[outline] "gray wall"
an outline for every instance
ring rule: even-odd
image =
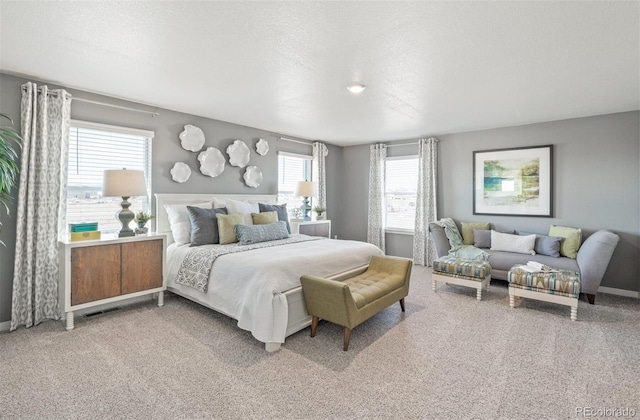
[[[247,194],[277,194],[277,150],[311,155],[313,149],[307,145],[277,140],[277,134],[257,129],[158,108],[159,116],[153,117],[147,114],[123,110],[75,101],[70,109],[72,119],[151,130],[156,133],[152,145],[152,193],[224,193]],[[242,176],[245,170],[227,165],[220,177],[212,178],[200,174],[196,153],[182,149],[178,136],[185,124],[192,124],[201,128],[205,134],[206,140],[205,147],[214,146],[225,152],[227,146],[237,139],[244,140],[254,151],[257,138],[269,140],[270,152],[263,157],[252,151],[250,164],[259,166],[264,176],[263,183],[257,188],[250,188],[245,185]],[[9,218],[0,210],[0,220],[3,224],[1,238],[6,244],[7,248],[0,248],[0,322],[10,321],[15,237],[15,205]],[[328,217],[341,214],[342,208],[339,191],[342,178],[342,148],[328,144],[329,152],[327,159],[327,213]],[[0,73],[0,112],[13,117],[15,127],[20,128],[20,86],[29,80]],[[151,107],[72,89],[67,89],[73,96],[141,109],[155,110]],[[183,161],[189,164],[192,170],[191,178],[184,185],[172,181],[169,171],[176,161]],[[333,222],[334,232],[339,233],[340,220]],[[50,88],[58,87],[49,83]]]
[[[640,258],[640,136],[639,132],[640,112],[631,112],[480,131],[436,136],[441,140],[439,144],[439,178],[438,211],[439,217],[451,217],[458,221],[491,221],[498,228],[512,228],[547,233],[550,224],[581,227],[586,236],[598,229],[611,229],[620,235],[621,239],[602,284],[604,286],[636,291],[640,291],[640,278],[638,262]],[[478,150],[554,144],[554,218],[537,218],[498,216],[473,216],[472,211],[472,152]],[[368,146],[352,146],[343,149],[345,185],[342,197],[346,227],[344,231],[346,239],[366,240],[367,212]],[[410,257],[413,237],[408,235],[386,234],[387,254]],[[389,155],[403,155],[416,154],[416,146],[404,146],[389,149]]]

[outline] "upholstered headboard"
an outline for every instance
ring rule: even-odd
[[[173,239],[167,213],[163,205],[182,204],[188,204],[211,201],[215,198],[220,199],[230,199],[244,201],[274,203],[277,201],[277,195],[239,194],[155,194],[156,202],[155,209],[156,232],[161,233],[166,233],[168,236],[167,245],[173,243]]]

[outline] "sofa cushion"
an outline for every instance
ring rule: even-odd
[[[549,231],[549,236],[561,237],[564,238],[561,243],[560,250],[560,254],[563,256],[575,259],[577,256],[577,252],[580,246],[582,238],[582,234],[581,229],[561,226],[551,225]]]
[[[531,256],[531,255],[500,251],[494,251],[488,250],[489,256],[489,263],[491,264],[493,271],[503,271],[505,272],[515,265],[520,264],[527,264],[528,261],[535,261],[549,266],[555,269],[568,270],[581,272],[576,260],[568,258],[556,258],[548,256],[540,255]]]
[[[535,255],[534,249],[536,235],[523,236],[510,234],[505,234],[495,231],[491,231],[491,250],[512,252],[526,254]]]
[[[461,226],[463,242],[464,245],[474,245],[474,230],[490,230],[490,223],[480,222],[461,222]]]

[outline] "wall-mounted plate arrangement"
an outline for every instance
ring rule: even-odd
[[[212,177],[216,177],[220,175],[224,170],[225,166],[225,159],[220,150],[214,147],[208,147],[206,150],[201,152],[198,156],[198,161],[200,161],[200,171],[205,175]]]
[[[263,175],[261,171],[258,167],[254,166],[248,166],[246,169],[243,177],[246,185],[253,188],[257,188],[261,183],[263,179]]]
[[[230,165],[235,166],[242,168],[246,166],[250,159],[250,150],[244,142],[240,140],[235,140],[232,144],[228,146],[226,151],[229,156],[229,161]]]
[[[190,177],[191,171],[190,167],[186,164],[182,162],[176,162],[170,172],[173,180],[179,183],[183,183],[187,181]]]
[[[189,151],[196,152],[200,151],[203,146],[205,142],[205,137],[203,131],[198,127],[191,125],[184,125],[184,131],[180,133],[179,137],[181,141],[181,144],[184,149]]]
[[[269,149],[269,144],[267,140],[260,138],[256,144],[256,150],[259,155],[264,156],[268,153]]]

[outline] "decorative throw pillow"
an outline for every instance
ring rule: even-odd
[[[276,211],[269,211],[271,212],[251,213],[254,226],[255,225],[263,225],[278,222],[278,215]]]
[[[187,208],[187,204],[178,204],[174,205],[164,205],[165,209],[167,213],[174,242],[178,245],[188,244],[190,242],[191,230],[191,224]],[[212,208],[212,202],[203,202],[199,203],[188,204],[193,207],[206,208]]]
[[[240,245],[245,245],[287,238],[289,237],[289,233],[287,231],[285,222],[281,221],[279,221],[268,224],[248,226],[239,224],[235,226],[235,232]]]
[[[474,244],[473,245],[478,248],[491,248],[491,231],[482,229],[483,230],[473,229]]]
[[[214,208],[219,208],[226,207],[229,214],[234,213],[239,213],[243,214],[245,219],[244,223],[249,225],[253,224],[251,213],[256,213],[260,212],[258,204],[253,202],[236,200],[232,199],[220,199],[214,198],[213,205]]]
[[[199,246],[209,244],[215,244],[219,243],[219,236],[217,218],[217,214],[227,214],[226,208],[212,209],[205,209],[191,206],[187,206],[189,217],[191,224],[191,232],[190,236],[191,240],[191,246]]]
[[[550,225],[549,236],[562,237],[560,248],[560,255],[570,258],[575,259],[577,258],[577,252],[581,244],[582,238],[582,229],[552,225]]]
[[[490,223],[476,222],[478,223],[461,222],[461,226],[463,242],[464,245],[474,245],[474,230],[490,230]]]
[[[562,238],[560,237],[550,236],[539,234],[535,234],[536,238],[534,250],[537,254],[545,255],[557,258],[560,257],[560,250]],[[518,235],[530,235],[534,233],[520,231]]]
[[[238,242],[235,232],[235,226],[238,225],[244,224],[245,219],[243,214],[239,213],[234,213],[226,215],[222,214],[218,214],[217,216],[220,244],[228,244]]]
[[[491,250],[502,251],[535,255],[534,247],[536,235],[523,236],[510,234],[506,234],[491,230]]]
[[[262,212],[276,211],[278,215],[278,220],[286,222],[287,231],[291,234],[291,231],[286,204],[277,205],[275,204],[259,203],[259,211]]]

